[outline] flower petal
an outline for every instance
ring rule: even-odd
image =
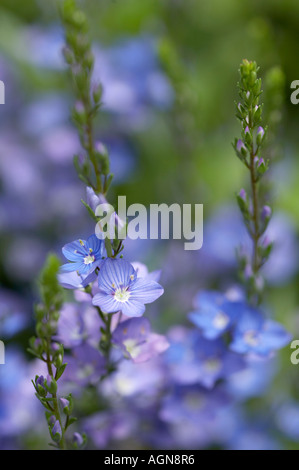
[[[149,280],[145,278],[137,278],[130,288],[131,295],[129,300],[137,300],[145,304],[150,303],[154,301],[158,298],[164,293],[164,289],[157,282]]]
[[[145,311],[145,306],[143,302],[130,298],[127,302],[122,304],[120,309],[118,310],[121,310],[123,314],[129,317],[138,317],[142,316]]]
[[[79,270],[83,267],[81,266],[85,266],[80,260],[79,262],[69,263],[67,263],[61,266],[60,269],[60,273],[70,272],[77,271],[81,272],[81,273],[83,272]]]
[[[135,270],[132,265],[128,262],[122,259],[111,259],[109,258],[104,261],[99,274],[98,279],[100,289],[106,291],[104,292],[111,293],[115,289],[125,286],[129,286],[132,281],[131,276],[136,276]]]
[[[82,247],[79,240],[72,242],[65,245],[62,249],[63,255],[70,261],[77,261],[81,259],[82,257]],[[84,240],[83,243],[87,243]]]
[[[100,291],[94,296],[92,301],[93,305],[100,307],[103,312],[106,313],[112,313],[116,312],[120,310],[119,306],[120,302],[116,301],[114,297],[113,296],[102,291]]]
[[[86,245],[87,247],[92,249],[93,253],[97,255],[100,255],[102,251],[102,247],[104,242],[98,238],[95,234],[92,234],[87,240]]]

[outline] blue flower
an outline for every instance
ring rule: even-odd
[[[139,317],[145,312],[145,304],[150,303],[154,301],[163,294],[164,290],[157,282],[144,278],[137,278],[137,274],[132,265],[128,262],[122,259],[106,259],[102,265],[98,277],[99,292],[93,297],[93,304],[100,307],[103,312],[108,313],[112,313],[120,311],[125,315],[129,317]]]
[[[99,350],[87,343],[82,343],[82,344],[73,348],[71,356],[66,357],[66,359],[68,366],[65,371],[64,376],[65,382],[70,382],[79,386],[85,387],[91,384],[93,385],[97,384],[101,376],[106,375],[106,360]]]
[[[182,327],[175,327],[169,332],[170,347],[164,356],[166,366],[171,379],[176,383],[185,385],[198,383],[209,389],[213,387],[217,380],[225,378],[243,369],[245,365],[243,358],[238,355],[228,351],[223,341],[219,339],[213,341],[203,338],[198,330],[188,330]]]
[[[299,429],[298,425],[299,419],[299,406],[298,402],[290,401],[291,402],[286,402],[281,405],[278,410],[275,419],[277,425],[280,431],[282,431],[286,436],[295,441],[299,441]]]
[[[269,356],[272,352],[285,346],[291,341],[291,335],[277,322],[270,320],[265,320],[259,311],[245,304],[242,304],[242,308],[234,329],[233,339],[230,345],[230,349],[235,352],[243,354],[248,353],[253,353],[259,356]]]
[[[64,264],[60,269],[61,272],[71,272],[76,271],[80,275],[85,275],[91,273],[101,264],[105,249],[104,246],[104,242],[96,237],[96,235],[92,235],[86,240],[78,240],[65,245],[62,249],[63,254],[71,263]]]
[[[196,423],[196,425],[206,419],[212,419],[222,407],[229,405],[229,397],[222,388],[217,388],[213,390],[208,390],[198,385],[189,385],[187,386],[177,386],[167,395],[162,399],[160,412],[159,415],[161,420],[170,423],[180,423],[184,422],[186,427],[191,423]]]
[[[78,272],[74,271],[72,272],[60,272],[57,277],[59,282],[61,286],[67,289],[80,289],[84,287],[83,284],[86,276],[79,275]]]
[[[197,296],[195,300],[195,311],[188,314],[188,316],[192,323],[199,327],[204,337],[208,339],[216,339],[231,327],[236,316],[238,309],[239,302],[232,302],[227,299],[225,295],[214,291],[209,292],[207,291],[202,291]]]

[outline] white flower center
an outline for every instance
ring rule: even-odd
[[[246,343],[251,346],[256,346],[259,342],[258,336],[256,331],[252,330],[248,330],[244,335],[244,339],[245,343]]]
[[[120,302],[127,302],[130,296],[130,292],[126,289],[128,288],[119,288],[115,291],[114,295],[115,299]]]
[[[229,318],[224,312],[220,311],[215,315],[215,316],[213,320],[213,326],[217,329],[221,330],[225,328],[229,323],[230,319]]]
[[[123,343],[126,348],[126,349],[132,358],[136,358],[139,354],[140,352],[140,348],[136,340],[132,339],[127,339],[129,340],[125,340]]]
[[[215,358],[209,358],[204,362],[204,366],[207,372],[211,372],[211,373],[220,371],[221,366],[221,362],[219,359]]]
[[[93,263],[95,260],[95,256],[93,255],[87,255],[84,259],[84,264],[87,265]]]
[[[184,401],[188,408],[192,410],[196,411],[202,408],[204,404],[204,398],[198,394],[190,392],[184,397]]]

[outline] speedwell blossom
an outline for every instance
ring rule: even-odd
[[[112,313],[120,311],[125,315],[129,317],[139,317],[145,312],[145,304],[150,303],[154,301],[163,294],[164,290],[157,282],[144,278],[138,278],[135,270],[130,263],[122,259],[111,259],[107,258],[102,265],[98,277],[99,292],[93,297],[93,304],[100,307],[103,312],[108,313]]]
[[[232,342],[230,345],[230,349],[235,352],[243,354],[248,353],[252,353],[259,356],[268,356],[275,351],[287,345],[291,340],[291,335],[277,322],[270,320],[265,320],[260,312],[244,303],[239,303],[240,312],[234,329]]]
[[[104,253],[104,242],[96,237],[96,235],[92,235],[86,240],[77,240],[73,242],[67,244],[61,249],[64,255],[71,263],[64,264],[61,268],[60,272],[71,272],[76,271],[80,275],[84,275],[88,274],[92,272],[101,264]]]
[[[192,323],[196,325],[201,331],[204,337],[211,340],[219,337],[232,326],[236,316],[238,303],[229,301],[225,295],[215,291],[201,291],[196,297],[194,303],[196,310],[188,314],[188,316]]]

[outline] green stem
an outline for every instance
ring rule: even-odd
[[[66,444],[64,436],[65,432],[65,429],[63,425],[60,413],[57,395],[56,393],[52,393],[54,413],[55,417],[59,422],[61,429],[62,433],[62,437],[59,443],[59,448],[62,450],[66,450]],[[52,365],[50,355],[50,346],[48,342],[46,354],[47,354],[46,364],[47,363],[48,374],[50,375],[51,379],[54,379],[54,377]]]
[[[254,225],[254,232],[252,233],[253,245],[252,265],[253,273],[256,274],[259,269],[258,249],[259,233],[259,209],[258,200],[257,185],[255,176],[254,163],[254,153],[252,150],[250,157],[250,164],[251,186],[252,193],[253,209],[253,214],[252,214]]]

